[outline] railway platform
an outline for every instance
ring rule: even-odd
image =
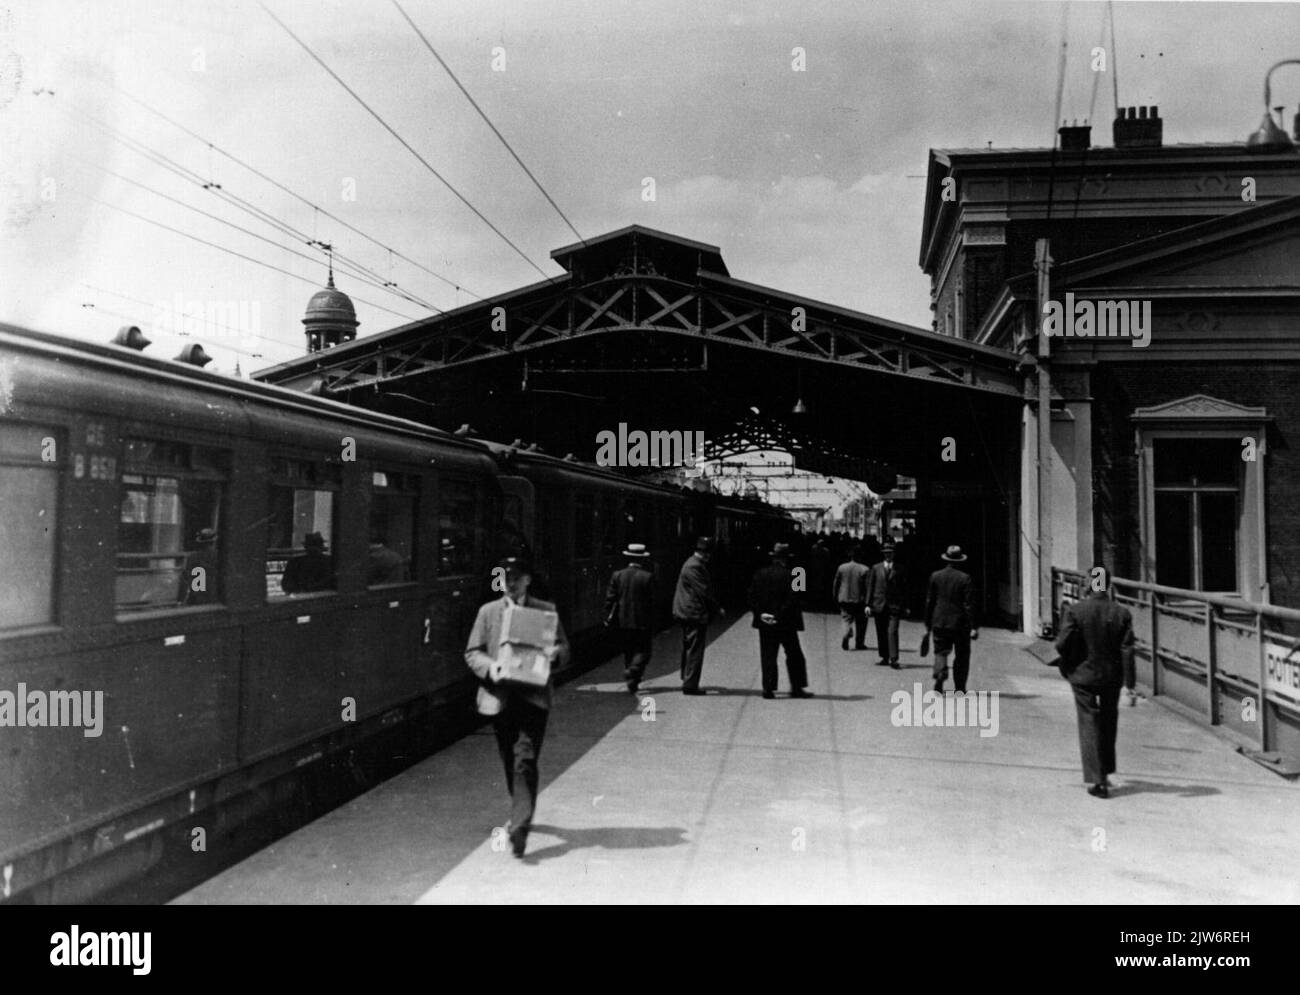
[[[838,617],[809,613],[803,638],[813,699],[788,699],[784,675],[775,701],[760,695],[757,640],[746,615],[716,623],[705,659],[704,697],[685,697],[678,692],[676,631],[661,633],[640,699],[631,699],[621,683],[621,660],[612,660],[558,689],[541,761],[542,791],[527,856],[516,861],[492,833],[507,818],[507,800],[491,728],[485,727],[175,899],[179,903],[972,903],[1294,903],[1300,900],[1300,880],[1293,874],[1295,826],[1300,823],[1300,788],[1243,758],[1220,736],[1152,700],[1121,706],[1116,786],[1109,800],[1089,797],[1081,780],[1072,697],[1065,681],[1027,652],[1029,636],[987,628],[973,647],[970,691],[996,691],[996,724],[953,726],[902,723],[920,710],[895,695],[929,687],[929,660],[919,659],[920,623],[903,623],[901,670],[876,665],[876,652],[840,650]]]

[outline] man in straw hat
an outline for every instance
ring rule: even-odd
[[[813,696],[807,689],[806,661],[800,645],[798,634],[804,627],[798,596],[794,589],[792,572],[789,565],[790,549],[788,544],[777,542],[771,552],[772,563],[755,572],[749,591],[749,603],[753,613],[753,627],[759,631],[763,699],[773,699],[778,682],[777,656],[779,648],[784,648],[792,698],[808,698]]]
[[[652,650],[654,589],[652,572],[649,568],[650,554],[643,543],[629,543],[623,554],[629,564],[612,575],[606,592],[603,615],[606,625],[616,629],[625,662],[624,678],[629,692],[635,695],[650,659]]]
[[[954,652],[953,675],[954,690],[965,693],[970,661],[970,642],[978,637],[971,577],[954,565],[968,560],[960,546],[950,545],[942,558],[947,565],[930,575],[924,617],[927,633],[933,640],[935,690],[942,692],[948,675],[948,654]]]
[[[714,614],[723,614],[716,595],[708,565],[714,548],[714,539],[705,536],[698,538],[694,554],[685,561],[679,573],[673,601],[673,617],[680,623],[682,632],[681,677],[683,695],[701,695],[705,693],[699,686],[701,677],[708,623]]]

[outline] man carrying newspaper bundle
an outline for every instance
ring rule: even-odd
[[[539,783],[538,762],[552,699],[552,666],[563,667],[569,658],[569,645],[553,604],[528,596],[532,567],[520,557],[503,558],[494,573],[494,587],[504,586],[503,596],[481,606],[466,645],[466,662],[480,681],[476,705],[480,714],[493,717],[495,733],[512,801],[512,814],[506,828],[514,857],[522,859],[535,810]]]

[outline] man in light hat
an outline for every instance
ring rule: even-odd
[[[879,656],[878,665],[900,669],[899,656],[899,627],[905,604],[904,574],[901,567],[895,563],[895,546],[891,543],[887,543],[882,547],[883,561],[872,565],[867,582],[866,605],[867,611],[875,620]]]
[[[714,548],[714,539],[703,535],[697,541],[695,553],[685,561],[679,574],[673,601],[673,617],[680,623],[682,631],[682,646],[681,667],[682,693],[688,695],[704,695],[700,682],[708,624],[713,614],[723,614],[715,592],[708,564]]]
[[[947,661],[950,652],[954,654],[953,673],[954,690],[965,693],[969,669],[971,640],[978,638],[971,577],[954,565],[967,560],[959,545],[950,545],[942,558],[948,565],[930,575],[928,586],[924,619],[927,633],[933,640],[935,690],[941,692],[948,675]]]
[[[629,693],[635,695],[650,659],[652,650],[654,594],[653,575],[649,567],[650,554],[643,543],[629,543],[623,554],[628,560],[627,566],[615,572],[611,577],[606,593],[603,616],[607,626],[616,629],[625,662],[624,678]]]
[[[513,801],[507,832],[514,856],[522,859],[536,806],[539,782],[538,762],[552,702],[552,681],[540,688],[497,683],[502,671],[497,661],[505,609],[511,605],[555,612],[554,604],[529,596],[532,567],[519,557],[506,557],[497,565],[505,585],[504,595],[481,606],[468,639],[465,654],[466,663],[480,681],[476,703],[479,714],[493,717],[495,735],[505,772],[507,789]],[[569,658],[569,646],[561,624],[551,654],[553,668],[562,667]]]
[[[772,562],[755,573],[749,591],[749,603],[753,613],[752,627],[759,631],[763,699],[773,699],[778,682],[777,655],[780,648],[785,650],[787,671],[791,687],[790,698],[805,698],[814,697],[807,689],[806,661],[800,645],[798,634],[804,627],[798,595],[794,589],[793,576],[789,563],[790,549],[786,543],[777,542],[771,553]]]

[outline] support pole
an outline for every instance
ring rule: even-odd
[[[1035,253],[1035,269],[1037,276],[1037,440],[1036,455],[1038,514],[1037,557],[1039,602],[1038,621],[1038,635],[1045,636],[1051,633],[1053,618],[1053,606],[1051,514],[1052,491],[1051,468],[1052,457],[1051,420],[1050,339],[1045,330],[1044,313],[1050,297],[1050,269],[1052,264],[1049,239],[1037,239]]]

